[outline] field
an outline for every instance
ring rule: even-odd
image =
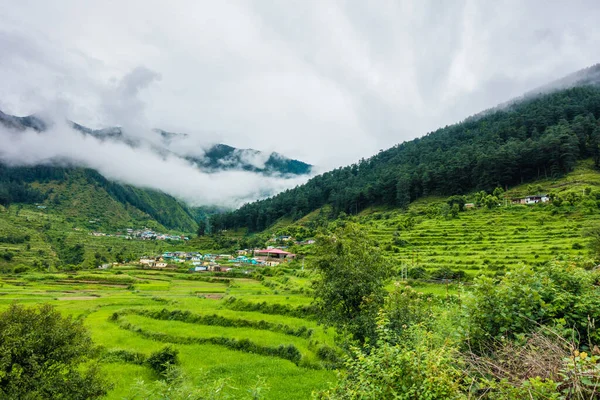
[[[99,357],[104,375],[115,385],[106,398],[121,399],[130,395],[137,380],[152,381],[158,378],[147,366],[123,357],[123,353],[149,355],[169,344],[178,349],[182,368],[189,383],[197,387],[221,383],[226,393],[235,398],[242,398],[259,382],[267,399],[306,399],[315,390],[325,387],[336,378],[329,362],[318,350],[334,348],[333,333],[317,325],[315,321],[301,316],[293,316],[311,301],[307,296],[298,293],[298,287],[291,284],[287,278],[284,286],[280,278],[267,278],[268,286],[251,279],[214,279],[183,273],[143,270],[124,267],[109,271],[66,274],[29,274],[17,276],[4,276],[0,284],[0,304],[7,305],[14,301],[25,303],[49,302],[64,313],[83,318],[96,344],[103,347]],[[285,305],[278,308],[260,306],[263,301],[268,305]]]
[[[7,209],[0,207],[0,270],[17,267],[42,270],[54,270],[65,262],[69,255],[69,249],[73,249],[77,245],[81,245],[83,250],[81,266],[85,268],[92,267],[101,263],[115,261],[117,254],[124,258],[134,259],[143,255],[159,254],[166,250],[192,250],[189,244],[183,242],[138,240],[126,240],[113,236],[93,236],[89,233],[93,230],[75,222],[69,222],[68,218],[52,209],[39,209],[34,205],[12,205]],[[2,257],[5,253],[10,253],[12,258],[8,259]]]
[[[563,179],[538,181],[533,189],[527,185],[513,188],[506,193],[506,199],[500,199],[499,206],[489,209],[482,207],[465,210],[453,218],[441,216],[439,211],[447,199],[429,198],[413,203],[406,213],[395,210],[367,210],[356,219],[368,234],[380,247],[396,266],[421,267],[429,271],[444,269],[463,271],[470,277],[483,273],[492,274],[525,264],[533,265],[559,257],[587,257],[589,253],[587,232],[600,224],[600,211],[596,201],[585,200],[584,189],[592,190],[592,196],[600,190],[600,174],[583,162],[576,170]],[[510,199],[525,196],[533,190],[537,190],[543,193],[553,192],[565,197],[572,193],[580,198],[576,204],[557,207],[551,204],[521,205],[510,205]]]

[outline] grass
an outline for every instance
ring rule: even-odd
[[[106,352],[121,350],[143,353],[147,356],[169,344],[178,349],[182,368],[190,385],[210,385],[225,379],[224,391],[233,398],[242,398],[259,379],[264,380],[267,399],[307,399],[313,391],[324,388],[335,379],[335,373],[324,368],[315,351],[321,346],[335,346],[333,331],[318,325],[315,320],[278,315],[265,314],[258,311],[237,311],[227,308],[227,301],[202,296],[207,293],[246,299],[262,303],[300,305],[310,303],[310,297],[284,292],[278,295],[258,281],[245,278],[233,279],[230,284],[189,280],[190,275],[161,271],[146,271],[125,267],[106,271],[59,274],[32,273],[17,275],[5,275],[0,278],[0,308],[16,300],[29,303],[47,302],[54,305],[63,313],[83,318],[96,344]],[[106,399],[121,399],[130,394],[137,380],[151,381],[159,378],[146,366],[106,360],[101,362],[101,368],[113,386]],[[184,342],[212,338],[224,338],[249,341],[262,348],[294,345],[303,358],[297,364],[281,357],[252,353],[217,344]],[[217,315],[225,319],[246,321],[254,327],[233,327],[157,319],[127,311],[159,311],[163,309],[188,311],[194,315],[205,316]],[[287,329],[310,328],[314,332],[308,337],[282,333],[283,328]],[[152,339],[131,329],[123,329],[122,323],[129,323],[143,331],[160,334]],[[111,321],[111,316],[115,313],[122,313],[118,321]],[[175,338],[175,344],[160,338]],[[273,326],[285,326],[278,331]]]

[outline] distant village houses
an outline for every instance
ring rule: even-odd
[[[532,204],[545,203],[550,201],[550,199],[549,195],[545,194],[538,194],[540,195],[535,195],[527,196],[523,198],[515,198],[511,199],[512,204],[523,204],[528,205]]]

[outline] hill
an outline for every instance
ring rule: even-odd
[[[352,165],[334,170],[312,178],[305,184],[267,199],[248,204],[233,212],[215,217],[212,222],[217,229],[232,229],[245,227],[252,231],[262,231],[281,218],[297,219],[327,205],[331,210],[330,216],[335,218],[339,213],[356,214],[370,207],[379,206],[405,207],[412,202],[426,196],[436,195],[443,196],[467,193],[474,190],[490,190],[498,186],[505,188],[547,177],[558,177],[572,171],[578,159],[593,158],[596,166],[600,165],[600,88],[596,78],[600,69],[598,65],[577,74],[558,85],[556,89],[544,88],[539,95],[526,97],[503,107],[479,114],[454,125],[442,128],[417,139],[399,144],[368,159],[364,159]]]
[[[92,229],[116,230],[125,228],[146,226],[164,230],[174,230],[193,233],[196,229],[197,211],[192,211],[184,204],[164,193],[147,189],[142,189],[108,180],[93,170],[81,168],[52,166],[12,167],[0,164],[0,205],[7,206],[12,203],[27,204],[37,204],[45,209],[63,217],[69,222]]]

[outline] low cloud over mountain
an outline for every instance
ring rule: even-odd
[[[95,169],[109,179],[146,188],[158,189],[181,199],[192,205],[212,205],[234,207],[244,202],[268,196],[307,181],[312,166],[296,160],[292,160],[275,153],[270,154],[250,149],[238,149],[222,144],[212,145],[195,141],[186,134],[173,134],[158,130],[138,131],[132,134],[120,127],[93,130],[62,118],[45,116],[15,117],[0,112],[0,162],[13,166],[54,165],[80,166]]]

